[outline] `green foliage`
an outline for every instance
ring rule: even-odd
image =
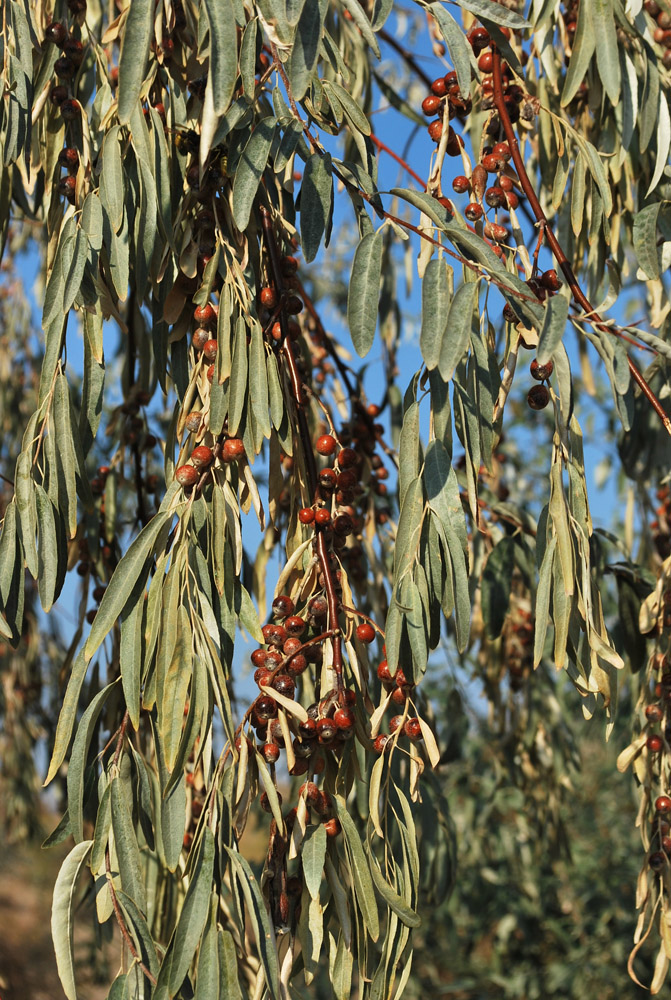
[[[655,802],[671,785],[668,727],[671,533],[668,305],[671,11],[654,3],[530,3],[458,0],[449,8],[419,0],[412,12],[353,0],[127,2],[113,10],[99,0],[6,2],[2,24],[0,239],[7,261],[2,291],[0,608],[4,827],[15,838],[35,831],[34,748],[49,746],[48,778],[63,792],[63,818],[48,842],[74,839],[54,889],[53,928],[59,972],[67,998],[77,996],[72,931],[79,881],[95,896],[96,920],[123,943],[122,967],[109,996],[138,997],[399,997],[435,988],[425,956],[413,972],[414,941],[440,941],[427,915],[455,892],[445,949],[462,952],[462,995],[582,996],[607,980],[584,969],[591,946],[569,944],[571,916],[585,937],[604,940],[589,907],[621,927],[623,912],[603,899],[571,802],[577,712],[625,742],[616,714],[620,686],[634,735],[617,763],[636,772],[644,853],[634,904],[642,913],[628,972],[661,991],[671,956],[668,820]],[[611,535],[595,530],[589,497],[592,479],[581,423],[614,465],[608,488],[627,504]],[[431,666],[441,658],[484,688],[489,718],[468,729],[458,688],[431,690]],[[24,246],[39,261],[40,332],[33,332],[16,272]],[[418,79],[438,102],[430,156],[417,136]],[[526,408],[519,371],[529,349],[546,368]],[[427,23],[438,77],[432,85],[417,57]],[[245,636],[253,639],[256,691],[241,681]],[[400,276],[410,285],[417,267],[416,319],[403,314]],[[654,919],[657,959],[639,954]],[[407,364],[405,329],[417,334],[419,350]],[[471,959],[479,949],[492,959],[481,977]],[[577,902],[580,881],[597,882],[593,897]],[[65,601],[75,608],[69,627],[56,627]],[[464,201],[444,193],[462,172]],[[469,876],[455,868],[455,832]],[[391,178],[387,154],[412,180]],[[545,843],[562,858],[554,865],[538,851]],[[624,327],[625,313],[647,318]]]

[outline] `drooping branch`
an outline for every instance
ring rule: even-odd
[[[566,280],[574,299],[586,313],[590,321],[597,329],[610,334],[616,332],[622,336],[622,331],[604,322],[582,290],[574,271],[545,214],[526,170],[505,101],[503,90],[500,51],[492,44],[493,97],[521,185],[544,236]],[[665,412],[661,404],[629,355],[628,364],[631,375],[659,417],[667,432],[671,436],[671,421]]]

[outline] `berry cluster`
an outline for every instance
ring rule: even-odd
[[[653,35],[654,41],[664,48],[662,59],[662,63],[666,69],[671,69],[671,14],[666,10],[662,10],[659,4],[653,0],[647,0],[644,5],[646,12],[653,18],[656,23]]]
[[[50,22],[45,31],[45,39],[61,48],[62,54],[54,63],[54,72],[59,82],[50,89],[49,98],[53,106],[58,108],[61,116],[67,124],[81,119],[81,105],[71,94],[71,88],[76,87],[77,75],[84,58],[84,47],[79,35],[79,28],[86,11],[86,0],[69,0],[68,7],[74,18],[76,30],[69,30],[63,22],[59,21]],[[80,159],[75,148],[67,147],[59,157],[59,166],[67,168],[68,174],[59,181],[59,192],[71,203],[75,202],[75,176]]]

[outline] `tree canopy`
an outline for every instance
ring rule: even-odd
[[[639,811],[640,871],[630,912],[632,951],[618,958],[637,984],[661,991],[671,958],[671,422],[669,265],[671,263],[671,7],[665,0],[5,0],[1,36],[3,101],[0,107],[0,671],[3,679],[3,825],[11,837],[36,831],[34,777],[45,746],[63,816],[46,845],[71,844],[53,891],[52,936],[67,1000],[77,997],[73,926],[78,892],[93,899],[100,944],[113,941],[121,962],[109,981],[109,997],[382,998],[416,995],[428,969],[411,956],[433,908],[454,893],[457,913],[488,880],[501,911],[496,940],[513,942],[534,909],[508,923],[496,852],[462,847],[464,838],[497,816],[507,831],[500,851],[512,858],[520,891],[535,900],[543,884],[555,919],[551,955],[561,953],[562,913],[579,919],[537,852],[568,858],[577,730],[582,716],[618,743],[617,768],[632,769]],[[557,959],[545,980],[520,956],[506,996],[579,989]],[[459,848],[480,881],[455,864]]]

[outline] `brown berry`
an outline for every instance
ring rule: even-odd
[[[198,431],[200,427],[202,419],[202,414],[198,411],[193,411],[187,415],[185,422],[185,427],[190,433],[194,433]]]
[[[661,795],[656,799],[655,804],[655,809],[657,813],[666,814],[671,812],[671,798],[666,795]]]
[[[81,107],[79,103],[76,99],[69,98],[61,103],[60,108],[61,115],[64,120],[68,122],[80,118],[81,112]]]
[[[58,158],[58,162],[60,166],[66,168],[71,173],[76,173],[79,165],[79,155],[76,149],[72,147],[68,147],[60,151]]]
[[[208,362],[212,362],[215,360],[218,348],[218,344],[216,339],[208,339],[203,346],[203,355]]]
[[[493,68],[493,56],[491,52],[485,52],[478,58],[478,67],[482,73],[488,74],[492,72]]]
[[[262,755],[267,763],[274,763],[280,758],[280,749],[276,743],[264,743],[262,750]]]
[[[295,606],[293,600],[287,595],[282,594],[277,596],[272,603],[272,611],[274,618],[283,619],[293,614]]]
[[[418,718],[409,718],[404,725],[404,733],[411,741],[416,742],[420,741],[422,737],[421,725]]]
[[[437,119],[428,126],[428,132],[431,139],[436,143],[440,141],[442,134],[443,128],[443,124],[441,120]]]
[[[198,479],[198,471],[194,466],[188,465],[184,465],[176,470],[175,477],[179,484],[184,487],[189,487],[194,485]]]
[[[544,289],[552,291],[558,291],[561,287],[561,282],[558,277],[556,269],[553,268],[543,272],[540,278],[540,283]]]
[[[242,440],[238,438],[230,438],[224,441],[221,452],[221,458],[223,462],[228,463],[233,462],[245,456],[245,448]]]
[[[323,456],[330,456],[335,452],[337,445],[336,439],[331,434],[325,434],[318,438],[315,446],[318,453]]]
[[[438,97],[444,97],[447,92],[447,86],[444,77],[440,77],[431,82],[431,90],[433,94]]]
[[[552,360],[541,366],[535,358],[530,365],[530,375],[537,381],[546,381],[551,375],[554,368]]]
[[[482,218],[483,214],[483,208],[477,203],[474,202],[467,205],[464,212],[465,217],[470,221],[474,222]]]
[[[212,449],[207,446],[202,445],[196,447],[191,454],[191,460],[196,468],[208,466],[214,461],[214,454]]]
[[[660,722],[663,717],[663,709],[657,704],[649,704],[645,710],[645,714],[648,721],[655,723]]]
[[[453,189],[455,192],[460,194],[468,192],[470,188],[470,183],[467,177],[460,175],[453,179],[452,184]]]
[[[506,195],[502,188],[498,186],[494,186],[487,189],[485,193],[485,200],[488,206],[494,208],[499,208],[505,205],[506,201]]]
[[[543,385],[532,386],[527,395],[527,400],[529,407],[535,410],[540,410],[545,408],[548,404],[550,400],[550,395],[548,389]]]
[[[424,114],[430,117],[437,114],[441,106],[441,98],[431,93],[422,101],[422,110]]]
[[[58,47],[62,47],[67,37],[67,30],[65,26],[62,22],[51,22],[45,30],[45,39],[50,42],[57,45]]]
[[[652,735],[647,738],[646,742],[646,746],[648,750],[652,753],[658,753],[662,750],[663,744],[662,738],[657,735]]]
[[[263,306],[268,309],[273,309],[277,306],[278,300],[276,290],[270,286],[266,286],[261,288],[259,296],[260,301]]]
[[[268,720],[275,717],[277,714],[277,703],[274,698],[267,695],[263,695],[256,699],[254,704],[254,708],[258,718],[262,720]]]
[[[196,307],[194,311],[194,318],[197,323],[205,325],[205,324],[212,323],[216,320],[216,312],[212,304],[208,302],[204,305]]]
[[[372,642],[375,638],[375,629],[370,623],[364,622],[357,626],[356,631],[356,636],[359,641],[367,644]]]
[[[339,820],[335,818],[331,818],[323,824],[326,831],[328,837],[331,838],[338,836],[341,831],[341,826]]]
[[[56,60],[54,67],[54,71],[60,79],[69,79],[74,75],[75,69],[75,63],[67,56],[62,56]]]
[[[52,104],[58,107],[61,107],[68,97],[68,91],[66,87],[62,85],[56,85],[50,90],[49,98]]]

